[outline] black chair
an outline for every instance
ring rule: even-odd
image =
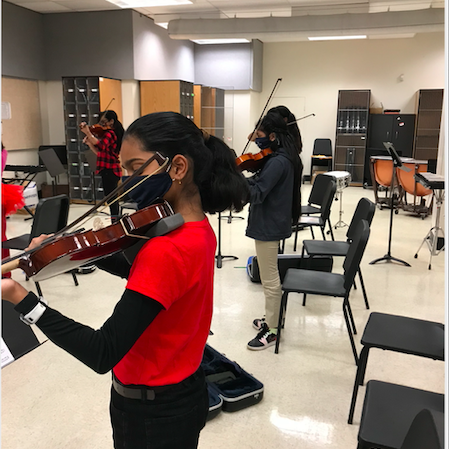
[[[274,353],[278,353],[281,339],[281,329],[284,318],[289,293],[293,292],[300,293],[304,295],[303,305],[305,305],[306,295],[310,294],[337,297],[343,298],[343,313],[355,361],[357,365],[358,358],[352,333],[356,334],[356,330],[348,298],[352,286],[368,241],[370,231],[369,224],[363,219],[358,225],[343,265],[344,270],[344,274],[320,272],[303,269],[288,269],[282,285],[283,293],[280,308],[277,339]]]
[[[70,204],[69,199],[67,195],[59,195],[57,196],[40,199],[36,209],[30,234],[24,234],[14,238],[9,239],[2,243],[4,248],[19,250],[25,250],[29,245],[32,239],[43,234],[52,234],[57,232],[64,228],[67,224]],[[39,295],[42,296],[42,292],[39,283],[35,282],[36,287]],[[71,271],[76,287],[78,282],[74,271]]]
[[[325,229],[327,223],[328,223],[332,241],[334,237],[330,220],[331,207],[333,202],[336,190],[336,183],[334,178],[329,176],[323,175],[324,178],[329,178],[323,194],[323,199],[319,216],[301,215],[295,225],[292,227],[295,234],[294,243],[294,251],[296,251],[298,234],[299,229],[310,228],[313,240],[315,238],[313,228],[315,226],[320,227],[323,238],[323,240],[326,240]]]
[[[375,348],[424,357],[444,361],[444,325],[440,323],[400,316],[374,312],[370,316],[364,330],[361,340],[363,347],[360,353],[348,419],[348,423],[352,425],[359,385],[363,385],[369,352],[370,348]]]
[[[310,192],[307,205],[301,206],[301,214],[306,215],[319,214],[321,211],[321,207],[323,203],[323,200],[326,189],[332,177],[324,174],[318,174],[315,179]]]
[[[316,166],[327,167],[327,171],[331,171],[333,163],[332,144],[331,139],[323,138],[317,138],[314,142],[313,150],[311,158],[311,162],[310,177],[312,182],[313,168]]]
[[[443,449],[444,443],[444,413],[433,411],[434,410],[422,409],[416,416],[411,425],[403,443],[400,449]]]
[[[430,446],[426,434],[420,436],[426,444],[420,446],[412,445],[409,434],[416,417],[424,408],[433,412],[437,420],[434,420],[438,441],[444,433],[444,395],[432,392],[389,383],[372,380],[368,382],[366,391],[358,437],[358,444],[357,449],[411,449],[416,448],[425,449],[442,448],[442,446]],[[409,446],[403,446],[406,442]],[[417,432],[416,427],[413,432]]]
[[[354,235],[357,225],[362,219],[367,221],[369,225],[371,225],[375,210],[375,204],[367,198],[362,198],[359,201],[346,234],[347,240],[345,241],[334,241],[304,240],[303,243],[302,257],[304,257],[305,251],[311,257],[322,255],[323,256],[336,256],[345,257],[347,253]],[[366,308],[369,309],[369,305],[367,296],[360,267],[358,271]]]

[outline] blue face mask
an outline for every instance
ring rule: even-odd
[[[151,176],[136,187],[128,192],[127,194],[131,199],[137,203],[139,210],[149,206],[158,198],[162,198],[168,191],[172,185],[172,181],[168,172],[161,173]],[[138,176],[126,185],[126,189],[133,187],[145,178],[147,176]],[[122,179],[123,183],[130,177],[125,175]]]
[[[256,145],[262,150],[270,147],[272,143],[272,141],[268,138],[270,137],[259,137],[255,139],[255,141]]]

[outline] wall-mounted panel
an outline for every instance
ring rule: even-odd
[[[42,134],[40,112],[39,87],[38,81],[2,77],[2,101],[11,103],[11,119],[2,121],[2,140],[5,146],[8,151],[16,149],[37,149],[42,143]]]
[[[45,51],[46,73],[47,79],[54,80],[66,76],[85,76],[91,74],[101,73],[106,77],[120,79],[133,79],[134,75],[132,10],[47,14],[43,15],[45,31]]]
[[[2,75],[12,77],[34,79],[45,79],[44,40],[44,30],[43,15],[33,12],[28,9],[22,8],[7,2],[2,1],[2,51]]]

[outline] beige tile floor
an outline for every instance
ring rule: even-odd
[[[358,427],[364,391],[361,387],[353,426],[346,423],[355,372],[355,367],[341,310],[341,300],[310,296],[306,307],[302,307],[300,295],[291,295],[283,341],[279,355],[274,355],[274,347],[257,353],[246,350],[246,344],[255,334],[250,321],[262,315],[264,301],[261,285],[250,282],[245,270],[246,261],[254,252],[254,242],[244,236],[247,211],[239,215],[245,219],[222,220],[222,254],[238,256],[238,260],[225,259],[215,275],[215,308],[209,344],[237,362],[265,384],[264,400],[257,405],[235,413],[222,413],[208,423],[201,435],[199,448],[292,448],[313,449],[326,447],[340,449],[356,448]],[[2,372],[2,449],[100,449],[112,447],[108,410],[110,375],[98,375],[47,340],[40,347],[4,368]],[[445,252],[434,258],[431,271],[427,270],[429,255],[427,247],[422,247],[417,260],[413,256],[432,224],[432,217],[422,220],[402,211],[394,217],[392,255],[411,263],[411,268],[393,264],[368,265],[370,261],[385,254],[387,250],[389,211],[377,209],[372,226],[372,231],[362,264],[371,310],[445,322]],[[79,277],[79,286],[75,287],[70,275],[63,275],[40,283],[44,293],[52,306],[71,317],[95,328],[100,326],[110,314],[125,285],[125,281],[98,271]],[[374,350],[370,356],[366,377],[444,393],[445,366],[440,362]],[[343,220],[349,222],[357,202],[362,196],[373,197],[373,191],[350,186],[343,193]],[[359,338],[370,312],[365,309],[360,289],[351,292],[351,303],[359,334],[355,339],[360,350]],[[8,220],[8,236],[12,237],[28,231],[31,222],[18,215]],[[70,219],[77,217],[85,210],[85,206],[72,205]],[[34,284],[25,282],[23,273],[14,271],[14,278],[32,289]],[[336,239],[344,239],[347,227],[335,230]],[[338,219],[338,202],[333,205],[332,217],[334,224]],[[300,240],[311,237],[308,230],[299,233]],[[307,199],[310,187],[307,183],[303,188],[303,197]],[[341,271],[341,260],[334,261],[334,271]],[[293,238],[286,244],[286,253],[292,252]],[[211,216],[211,223],[217,231],[217,216]]]

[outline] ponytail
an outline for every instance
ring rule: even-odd
[[[206,146],[210,151],[212,155],[212,161],[210,173],[207,179],[200,188],[201,197],[204,210],[211,213],[216,212],[221,212],[227,209],[235,210],[237,212],[241,211],[245,205],[249,200],[249,189],[248,184],[243,175],[238,171],[235,161],[235,153],[220,139],[214,136],[209,136],[205,141]]]

